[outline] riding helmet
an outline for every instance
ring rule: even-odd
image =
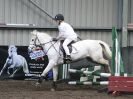
[[[55,16],[55,20],[62,20],[63,21],[64,20],[64,16],[62,14],[58,14]]]

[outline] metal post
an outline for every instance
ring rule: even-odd
[[[35,6],[41,11],[51,18],[52,19],[54,20],[54,18],[47,12],[40,7],[39,8],[39,4],[38,6],[34,1],[30,0],[28,1],[30,2]]]
[[[127,47],[128,45],[127,39],[128,33],[127,32],[128,18],[128,0],[123,0],[123,7],[122,20],[122,47]]]
[[[128,51],[128,29],[127,31],[128,23],[128,12],[129,4],[129,0],[123,0],[123,8],[122,12],[123,10],[122,17],[122,50],[123,56],[126,58],[123,58],[125,66],[125,68],[123,69],[128,70],[128,67],[131,67],[127,65],[129,65],[128,58],[129,57],[128,54],[129,54]]]

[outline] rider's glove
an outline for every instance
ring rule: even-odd
[[[54,41],[58,41],[58,39],[56,38],[51,39]]]

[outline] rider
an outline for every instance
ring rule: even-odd
[[[58,24],[59,35],[55,38],[53,38],[54,41],[59,40],[59,39],[64,40],[63,45],[63,47],[66,53],[66,60],[71,60],[70,51],[69,53],[68,44],[69,44],[73,41],[77,41],[77,35],[74,31],[74,30],[68,23],[64,22],[64,16],[61,14],[57,14],[54,19]]]

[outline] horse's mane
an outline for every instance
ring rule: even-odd
[[[48,34],[44,32],[40,32],[40,34],[46,38],[50,38],[49,37],[51,38],[52,37]]]
[[[15,45],[10,45],[8,48],[9,51],[12,50],[13,48],[13,51],[17,51],[17,49]],[[12,49],[11,49],[11,48],[12,48]]]
[[[38,35],[39,36],[40,35],[46,38],[51,38],[51,36],[45,32],[40,32],[36,30],[34,30],[34,31],[30,33],[33,35]]]

